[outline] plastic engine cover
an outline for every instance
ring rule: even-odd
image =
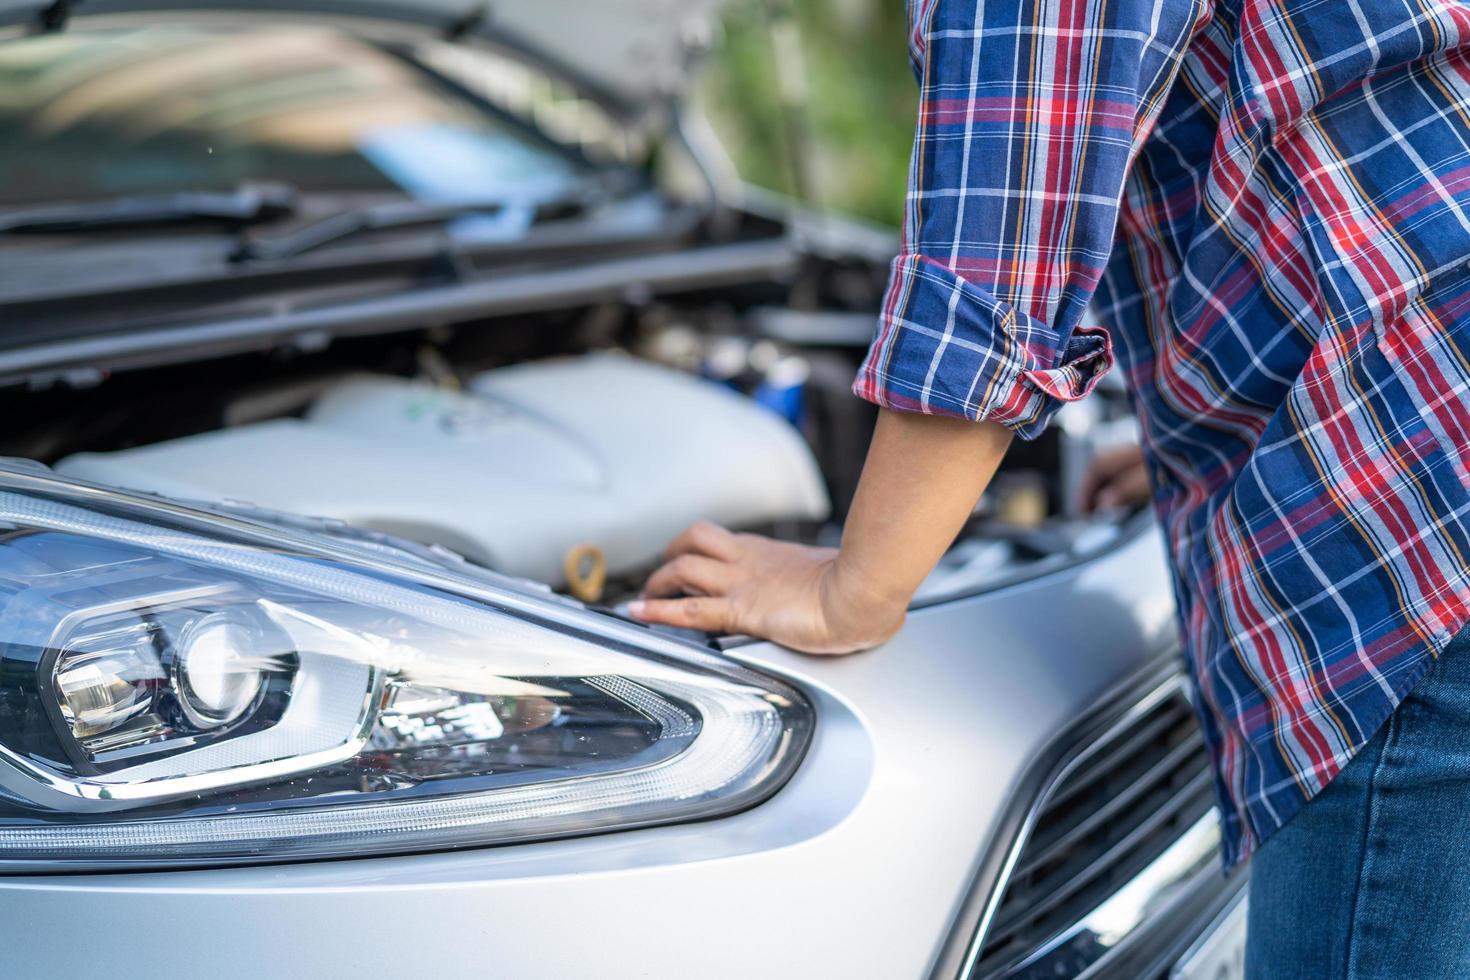
[[[198,500],[236,499],[279,510],[332,518],[451,548],[503,572],[559,584],[563,559],[569,548],[588,543],[601,548],[614,575],[652,564],[670,538],[694,520],[707,519],[736,527],[788,520],[825,518],[829,507],[821,476],[805,441],[784,420],[727,388],[622,355],[596,354],[498,369],[475,377],[464,394],[395,378],[363,375],[326,391],[302,419],[277,419],[117,452],[76,454],[56,464],[57,471],[96,482]]]

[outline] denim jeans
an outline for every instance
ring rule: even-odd
[[[1246,973],[1251,980],[1293,980],[1470,978],[1470,632],[1469,628],[1454,639],[1376,735],[1316,798],[1264,843],[1251,861]]]

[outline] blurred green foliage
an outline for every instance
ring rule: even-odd
[[[904,0],[735,0],[727,6],[724,34],[705,75],[700,95],[705,110],[744,179],[752,183],[806,199],[811,203],[896,226],[900,222],[918,94],[908,58]]]

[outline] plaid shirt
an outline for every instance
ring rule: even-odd
[[[1000,421],[1033,438],[1062,402],[1084,396],[1111,363],[1114,343],[1137,410],[1175,576],[1178,607],[1217,783],[1226,866],[1242,858],[1326,784],[1370,737],[1470,614],[1470,53],[1470,4],[1424,0],[913,0],[910,43],[922,93],[904,235],[874,342],[853,391],[891,409]],[[1107,330],[1083,324],[1093,298]]]

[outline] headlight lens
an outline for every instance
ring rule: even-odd
[[[810,732],[810,708],[794,689],[691,648],[604,623],[596,616],[391,553],[90,489],[27,473],[0,475],[0,870],[276,860],[502,842],[708,816],[749,805],[775,790],[799,760]]]

